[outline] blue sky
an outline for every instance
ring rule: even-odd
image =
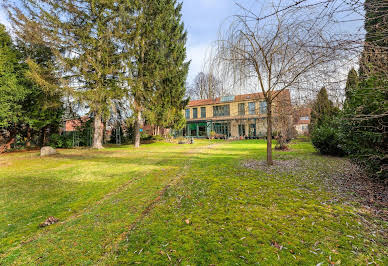
[[[214,42],[217,38],[218,32],[220,24],[225,21],[225,19],[236,13],[237,7],[234,0],[183,0],[183,9],[182,11],[185,27],[188,33],[187,48],[187,56],[191,63],[187,82],[191,83],[196,74],[201,71],[201,67],[203,62],[204,56],[213,41]],[[8,26],[9,24],[6,20],[5,12],[1,9],[0,14],[0,23],[4,24]],[[238,2],[244,4],[252,4],[255,0],[238,0]]]
[[[205,56],[211,46],[217,39],[220,26],[229,18],[233,15],[239,13],[239,8],[236,3],[237,2],[247,8],[258,8],[258,4],[268,4],[272,1],[266,0],[178,0],[183,2],[183,8],[182,13],[185,26],[188,33],[187,48],[187,59],[191,61],[187,82],[191,84],[196,74],[201,71]],[[0,10],[0,23],[9,25],[3,10]],[[285,3],[289,0],[282,0]],[[352,28],[356,25],[351,25],[350,28]],[[344,26],[349,28],[349,25]]]
[[[227,18],[237,13],[238,7],[233,0],[183,0],[183,11],[182,9],[183,19],[188,34],[187,47],[187,57],[191,61],[189,73],[187,81],[190,84],[197,73],[201,71],[204,58],[212,43],[217,40],[219,29],[221,24],[224,23]],[[238,0],[237,2],[245,6],[249,6],[256,2],[255,0]]]

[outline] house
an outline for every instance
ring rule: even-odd
[[[305,135],[309,133],[309,126],[311,119],[311,108],[301,106],[294,108],[293,117],[294,115],[293,121],[294,119],[294,127],[299,135]]]
[[[232,96],[226,96],[213,99],[193,100],[189,102],[184,112],[186,120],[186,125],[182,132],[183,136],[202,138],[208,138],[215,135],[220,137],[229,138],[258,138],[266,136],[267,124],[267,106],[262,93],[255,93]],[[289,90],[281,91],[273,104],[272,112],[274,119],[274,131],[276,131],[280,124],[276,121],[280,121],[281,116],[285,116],[288,124],[292,127],[291,103]]]
[[[80,127],[90,119],[88,116],[83,116],[79,118],[75,118],[67,119],[63,121],[63,125],[62,132],[71,132],[78,131]]]

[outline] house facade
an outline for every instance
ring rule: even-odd
[[[299,135],[304,135],[309,134],[309,125],[311,121],[311,108],[300,106],[302,107],[299,107],[295,108],[294,113],[294,127]]]
[[[254,93],[241,95],[220,97],[213,99],[196,100],[190,101],[184,112],[186,120],[186,125],[182,132],[183,136],[189,137],[206,138],[212,137],[235,138],[256,138],[265,137],[267,128],[267,106],[262,93]],[[284,90],[278,95],[277,100],[273,103],[274,129],[276,129],[276,118],[279,114],[280,109],[285,110],[282,106],[291,107],[290,94],[288,90]],[[286,117],[292,122],[291,112],[287,112]]]

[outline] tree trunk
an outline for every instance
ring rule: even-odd
[[[30,127],[28,125],[27,132],[26,147],[26,148],[30,148],[31,146],[31,131],[32,131]]]
[[[16,132],[10,132],[10,135],[8,141],[4,144],[0,146],[0,154],[10,149],[11,149],[11,145],[16,141]]]
[[[272,104],[271,102],[267,102],[267,164],[269,165],[273,165],[272,154]]]
[[[137,111],[135,125],[135,135],[134,144],[135,148],[139,148],[140,146],[140,135],[141,119],[141,111],[138,109]]]
[[[47,133],[47,126],[46,126],[42,128],[40,132],[39,143],[40,147],[47,146],[48,142]]]
[[[96,113],[94,119],[94,128],[93,139],[93,143],[92,148],[99,149],[103,149],[102,140],[103,142],[103,128],[101,115]]]

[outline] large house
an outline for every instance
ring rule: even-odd
[[[220,136],[227,138],[242,138],[247,137],[258,138],[266,136],[267,124],[266,120],[267,116],[267,106],[262,93],[254,93],[241,95],[220,97],[214,99],[194,100],[190,101],[184,112],[187,123],[182,132],[184,136],[191,137],[205,138],[213,135]],[[280,115],[285,116],[288,124],[292,126],[291,103],[289,90],[283,90],[278,96],[273,104],[274,132],[278,126],[277,121],[279,121]]]
[[[305,135],[309,133],[309,127],[311,115],[311,108],[303,106],[299,106],[294,108],[293,117],[294,115],[294,126],[299,136],[300,135]]]

